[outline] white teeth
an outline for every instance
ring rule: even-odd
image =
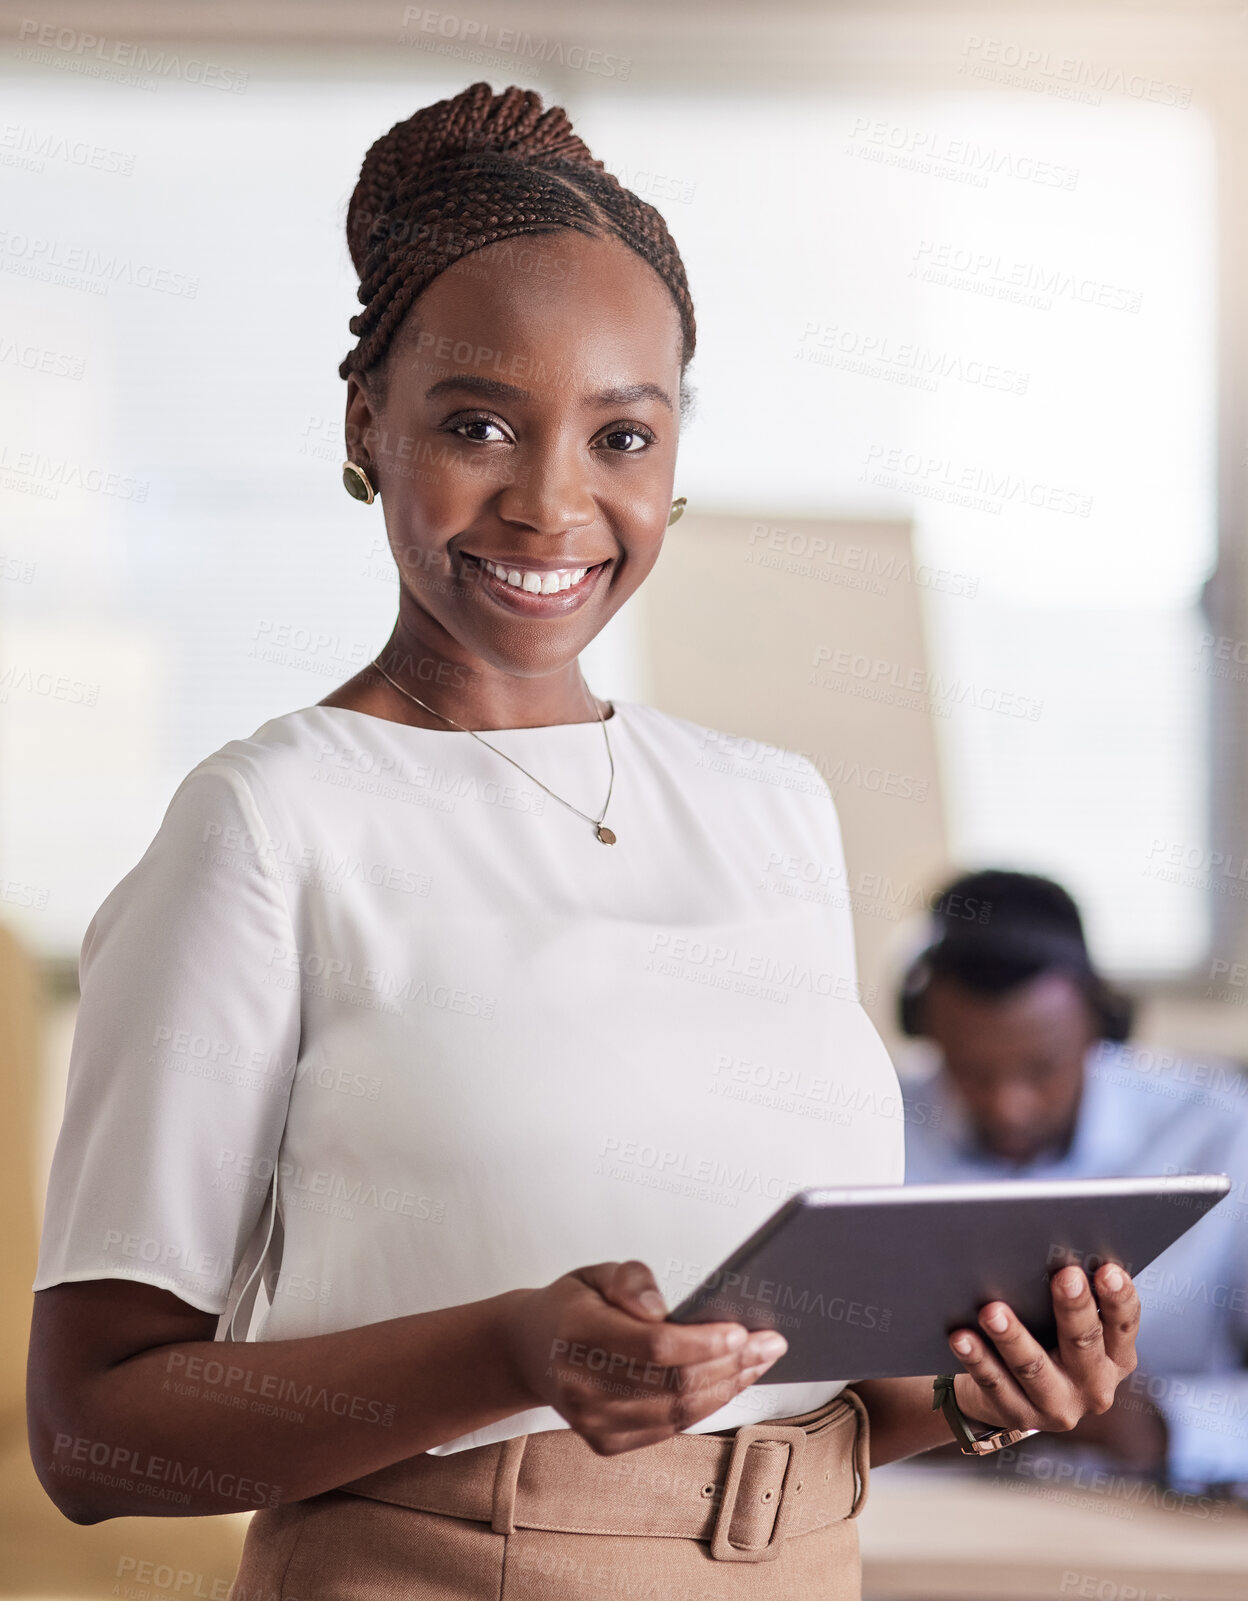
[[[523,571],[505,568],[482,558],[482,564],[488,572],[512,586],[530,593],[548,594],[562,591],[579,583],[590,569],[584,568],[552,570],[540,573],[535,570]]]

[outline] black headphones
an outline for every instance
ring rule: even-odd
[[[909,965],[898,992],[897,1015],[902,1032],[909,1037],[922,1037],[924,1000],[933,978],[944,974],[982,995],[1000,995],[1046,972],[1064,972],[1078,984],[1093,1014],[1099,1038],[1120,1043],[1129,1037],[1134,1017],[1133,999],[1113,989],[1095,969],[1088,951],[1077,906],[1065,890],[1048,878],[1002,870],[986,870],[961,877],[939,894],[934,905],[934,938]]]

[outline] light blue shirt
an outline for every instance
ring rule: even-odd
[[[954,1085],[943,1071],[905,1085],[907,1183],[1156,1175],[1204,1172],[1225,1173],[1232,1178],[1231,1194],[1135,1278],[1142,1304],[1138,1369],[1121,1386],[1119,1396],[1147,1396],[1164,1416],[1169,1428],[1167,1479],[1183,1487],[1235,1484],[1248,1489],[1248,1139],[1248,1074],[1232,1062],[1178,1057],[1173,1053],[1102,1042],[1089,1052],[1075,1134],[1066,1153],[1049,1152],[1021,1166],[986,1153],[978,1145]]]

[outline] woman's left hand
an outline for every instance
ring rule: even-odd
[[[1131,1279],[1120,1267],[1106,1263],[1097,1272],[1092,1286],[1081,1269],[1070,1265],[1052,1276],[1051,1291],[1058,1331],[1058,1350],[1051,1355],[1033,1338],[1008,1306],[999,1301],[988,1303],[979,1314],[980,1330],[956,1329],[949,1337],[950,1346],[965,1370],[954,1380],[957,1404],[969,1418],[999,1427],[1061,1432],[1071,1430],[1087,1414],[1103,1415],[1113,1404],[1118,1385],[1137,1365],[1135,1343],[1140,1317],[1140,1301]]]

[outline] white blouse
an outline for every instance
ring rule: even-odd
[[[643,704],[617,701],[607,723],[617,774],[608,816],[615,846],[468,733],[417,728],[348,709],[311,706],[275,718],[202,760],[177,788],[152,845],[96,911],[81,948],[81,992],[64,1117],[52,1163],[35,1288],[103,1277],[149,1282],[218,1317],[217,1339],[307,1337],[543,1285],[578,1266],[637,1257],[650,1266],[672,1306],[799,1187],[902,1182],[904,1120],[893,1066],[860,1003],[839,827],[827,785],[804,757],[722,735]],[[598,721],[485,734],[580,811],[599,816],[610,772]],[[817,1407],[853,1376],[825,1384],[757,1384],[693,1428],[717,1431]],[[444,1443],[441,1454],[567,1424],[543,1406]]]

